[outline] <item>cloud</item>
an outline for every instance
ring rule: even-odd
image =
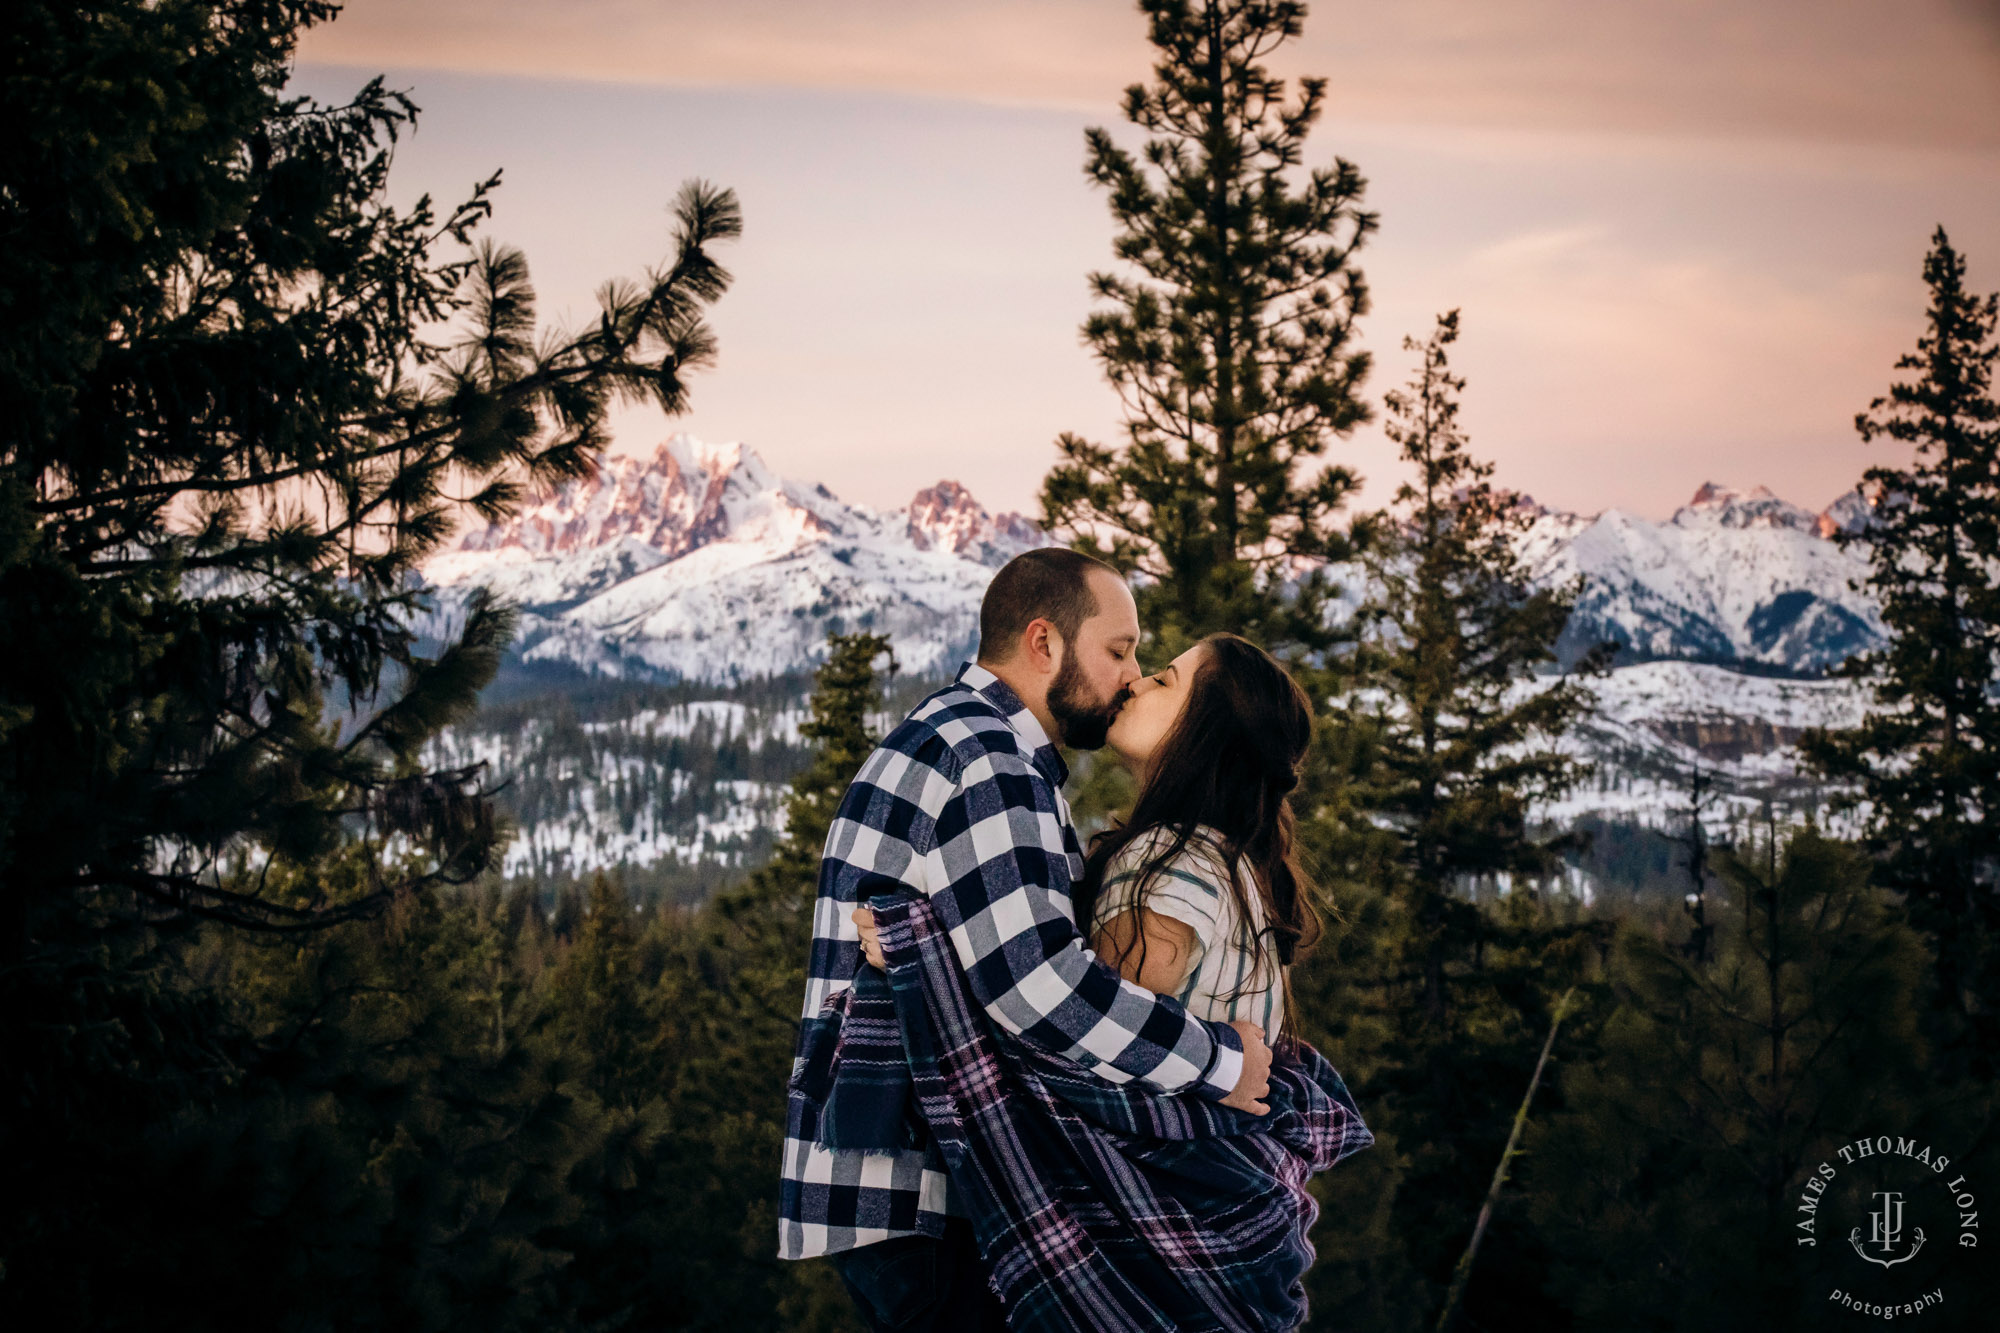
[[[1278,54],[1280,73],[1328,75],[1333,115],[1386,122],[1611,131],[1656,135],[1749,136],[1988,150],[2000,147],[2000,0],[1620,0],[1323,0],[1311,8],[1304,39]],[[858,89],[1112,113],[1120,88],[1145,76],[1151,62],[1140,16],[1119,0],[852,0],[835,5],[798,0],[734,0],[726,6],[677,0],[424,0],[351,0],[335,23],[306,34],[300,58],[318,62],[676,86],[743,85]]]
[[[1954,0],[1716,3],[1405,0],[1399,5],[1320,2],[1285,70],[1331,73],[1332,107],[1308,160],[1340,152],[1361,166],[1384,225],[1361,257],[1375,301],[1361,336],[1380,358],[1369,397],[1407,377],[1401,337],[1462,306],[1467,425],[1503,480],[1558,505],[1667,514],[1704,475],[1768,485],[1807,504],[1830,498],[1882,452],[1855,439],[1851,416],[1886,385],[1921,324],[1923,243],[1940,220],[1972,259],[1975,287],[1998,286],[2000,190],[2000,112],[1966,113],[1953,90],[1996,63],[1990,25]],[[751,226],[728,260],[740,279],[716,313],[723,362],[697,386],[697,432],[752,442],[781,470],[875,504],[904,503],[912,476],[955,475],[991,505],[1027,507],[1059,429],[1113,439],[1116,403],[1075,336],[1089,303],[1083,276],[1110,256],[1104,201],[1080,173],[1082,126],[1114,120],[1117,88],[1148,68],[1140,21],[1124,4],[857,0],[811,9],[765,0],[709,8],[584,0],[559,13],[542,3],[350,0],[350,13],[309,41],[304,55],[363,67],[306,64],[299,73],[320,96],[341,96],[373,68],[393,68],[427,109],[422,132],[398,148],[399,188],[445,193],[506,164],[498,234],[528,249],[548,313],[587,314],[596,282],[658,260],[661,203],[675,181],[701,174],[740,189]],[[1394,453],[1377,426],[1333,450],[1369,476],[1371,503],[1393,491]],[[620,433],[650,446],[666,423],[633,420]],[[571,79],[523,86],[515,74]]]

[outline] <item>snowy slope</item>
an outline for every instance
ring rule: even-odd
[[[514,829],[501,855],[501,873],[512,878],[582,875],[619,866],[646,868],[665,862],[739,868],[760,858],[784,828],[786,783],[714,772],[718,749],[734,749],[753,756],[768,749],[798,750],[803,709],[757,710],[732,700],[705,700],[627,712],[596,720],[538,717],[500,729],[470,725],[450,728],[433,742],[426,757],[434,765],[456,767],[485,762]]]
[[[780,707],[717,698],[669,705],[609,706],[580,720],[563,718],[561,708],[539,707],[524,722],[517,711],[451,728],[432,745],[429,761],[454,767],[484,761],[514,828],[502,858],[505,875],[527,878],[586,874],[597,869],[703,865],[735,871],[757,863],[783,828],[785,780],[808,755],[798,730],[806,715],[800,699]],[[1811,812],[1840,831],[1823,806],[1829,793],[1803,774],[1795,744],[1806,727],[1853,725],[1864,707],[1867,687],[1859,682],[1757,676],[1708,664],[1658,660],[1621,667],[1592,683],[1598,706],[1563,743],[1563,749],[1590,764],[1594,771],[1564,798],[1532,810],[1534,819],[1564,828],[1593,817],[1677,834],[1687,828],[1690,779],[1698,770],[1711,786],[1701,818],[1717,839],[1770,810],[1780,821]],[[775,763],[727,768],[717,757],[783,756]],[[879,735],[895,720],[884,715],[870,724]]]
[[[1828,791],[1804,774],[1796,747],[1801,732],[1814,727],[1845,728],[1857,724],[1870,697],[1865,683],[1844,679],[1797,679],[1752,675],[1713,665],[1660,660],[1618,668],[1592,684],[1598,705],[1564,742],[1564,750],[1592,764],[1595,772],[1563,799],[1535,812],[1536,817],[1565,827],[1590,814],[1662,829],[1685,827],[1691,779],[1698,770],[1712,785],[1714,796],[1704,804],[1703,821],[1716,833],[1770,805],[1780,818],[1809,812],[1821,816]]]
[[[825,488],[787,481],[741,444],[710,444],[681,433],[647,457],[613,456],[593,475],[535,497],[517,518],[473,532],[424,571],[449,596],[482,585],[525,610],[518,654],[528,663],[565,664],[599,676],[726,682],[794,671],[818,661],[829,631],[872,630],[892,637],[902,669],[921,672],[948,667],[975,639],[978,601],[995,567],[1047,539],[1021,515],[990,515],[955,481],[919,490],[910,508],[883,513],[841,501]]]
[[[977,603],[994,567],[1047,539],[1021,515],[991,515],[958,483],[946,481],[919,491],[908,508],[881,513],[780,477],[753,451],[739,444],[709,444],[682,433],[647,457],[613,456],[592,476],[536,497],[516,519],[472,532],[424,572],[449,594],[484,585],[525,609],[520,657],[615,677],[726,682],[806,668],[817,660],[829,630],[872,630],[890,635],[906,671],[946,668],[974,641]],[[1563,645],[1566,658],[1605,638],[1621,643],[1623,660],[1674,659],[1753,663],[1817,673],[1880,641],[1877,608],[1853,586],[1866,572],[1859,550],[1843,550],[1830,536],[1868,521],[1868,504],[1856,491],[1817,515],[1758,488],[1744,493],[1709,482],[1665,523],[1614,510],[1588,517],[1537,508],[1522,551],[1542,578],[1585,582]]]
[[[923,488],[903,510],[877,511],[780,477],[750,448],[676,435],[648,456],[612,456],[592,475],[535,497],[513,521],[476,530],[425,569],[441,592],[438,631],[446,629],[466,591],[486,586],[524,610],[519,659],[639,682],[700,681],[730,696],[736,683],[796,671],[818,661],[829,629],[888,633],[906,678],[945,674],[975,642],[977,604],[995,567],[1047,539],[1021,515],[991,514],[954,481]],[[1573,653],[1604,637],[1624,644],[1624,665],[1596,685],[1601,705],[1566,744],[1596,768],[1585,785],[1537,815],[1560,825],[1594,816],[1664,828],[1684,826],[1689,775],[1700,768],[1717,791],[1703,817],[1718,828],[1768,806],[1782,814],[1818,810],[1824,794],[1801,775],[1795,743],[1805,727],[1850,725],[1861,711],[1864,685],[1807,677],[1880,640],[1877,609],[1853,586],[1866,572],[1858,550],[1843,551],[1831,538],[1870,521],[1870,499],[1851,492],[1817,515],[1770,494],[1706,484],[1665,523],[1610,510],[1590,517],[1535,508],[1522,553],[1543,578],[1584,582],[1564,644]],[[761,856],[782,823],[784,780],[804,755],[796,734],[799,704],[755,717],[725,698],[672,711],[620,714],[605,723],[464,725],[439,741],[440,760],[488,759],[518,830],[505,858],[510,875],[573,874],[604,866],[705,865],[741,868]],[[742,772],[714,772],[714,753],[788,756]],[[1338,569],[1348,611],[1364,590]],[[1759,675],[1727,663],[1760,664]]]
[[[1591,519],[1544,512],[1527,535],[1528,553],[1543,576],[1553,579],[1585,578],[1584,587],[1564,640],[1572,652],[1601,639],[1617,639],[1630,657],[1754,662],[1805,671],[1822,671],[1879,642],[1883,628],[1872,600],[1851,586],[1867,573],[1861,552],[1837,546],[1829,534],[1862,518],[1845,499],[1820,515],[1783,501],[1761,486],[1746,494],[1709,482],[1665,523],[1651,522],[1613,509]]]

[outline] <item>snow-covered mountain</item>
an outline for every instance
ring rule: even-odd
[[[1701,816],[1714,833],[1771,808],[1780,818],[1810,813],[1830,827],[1824,785],[1803,773],[1795,744],[1810,727],[1850,728],[1860,721],[1870,697],[1866,683],[1846,678],[1803,679],[1751,674],[1699,662],[1653,661],[1617,668],[1591,684],[1597,705],[1563,742],[1563,749],[1590,763],[1596,771],[1563,799],[1535,812],[1538,818],[1566,826],[1589,815],[1663,830],[1684,827],[1692,775],[1699,770],[1711,786]]]
[[[760,863],[784,828],[787,781],[808,756],[798,731],[806,715],[803,708],[718,699],[659,704],[631,698],[579,705],[570,699],[543,699],[493,710],[470,724],[448,729],[432,743],[427,758],[439,766],[461,767],[482,762],[506,783],[497,796],[513,827],[499,865],[504,876],[547,880],[612,869],[692,872],[696,882]]]
[[[828,630],[870,629],[890,635],[904,670],[946,669],[975,639],[977,604],[994,567],[1047,539],[1020,514],[990,514],[957,482],[943,481],[919,491],[906,509],[879,512],[781,477],[743,444],[710,444],[681,433],[647,456],[612,456],[592,475],[538,496],[512,521],[475,530],[425,571],[446,593],[487,586],[525,609],[520,658],[617,678],[730,682],[806,668],[819,659]],[[1678,659],[1745,663],[1817,673],[1880,641],[1882,626],[1872,600],[1853,586],[1866,572],[1859,552],[1838,547],[1831,535],[1867,521],[1870,503],[1855,491],[1816,514],[1759,487],[1746,493],[1708,482],[1665,523],[1611,510],[1589,517],[1538,508],[1523,551],[1544,578],[1585,580],[1563,647],[1572,653],[1607,637],[1624,645],[1624,660]]]
[[[745,709],[746,683],[812,666],[830,630],[870,629],[890,635],[906,680],[946,673],[974,644],[978,602],[995,567],[1048,539],[1020,514],[990,514],[956,481],[921,488],[906,508],[880,512],[779,476],[753,450],[681,434],[646,455],[613,455],[593,474],[535,496],[514,520],[474,530],[426,568],[447,621],[469,589],[487,586],[525,610],[519,659],[626,681],[629,702],[591,703],[587,714],[516,703],[450,732],[437,745],[440,760],[488,759],[518,831],[506,855],[507,873],[545,878],[617,865],[707,883],[761,859],[782,822],[783,783],[805,754],[795,735],[802,697]],[[1875,501],[1855,491],[1816,514],[1758,488],[1745,492],[1710,483],[1663,523],[1612,510],[1588,517],[1535,507],[1522,552],[1542,578],[1584,581],[1564,645],[1573,652],[1607,637],[1624,645],[1623,665],[1597,684],[1600,707],[1564,744],[1596,767],[1590,781],[1539,817],[1564,825],[1593,818],[1666,830],[1684,825],[1687,782],[1698,768],[1712,785],[1706,821],[1723,825],[1761,809],[1792,813],[1818,809],[1823,795],[1800,772],[1795,743],[1804,727],[1850,725],[1863,705],[1865,685],[1811,677],[1881,639],[1878,610],[1854,585],[1867,573],[1860,554],[1831,540],[1870,521]],[[707,700],[666,707],[645,701],[675,680]]]
[[[825,488],[786,481],[743,444],[710,444],[680,433],[646,457],[612,456],[593,475],[536,496],[516,518],[472,532],[425,568],[428,578],[447,592],[485,586],[524,609],[524,631],[516,650],[525,663],[567,664],[597,676],[723,682],[780,674],[818,661],[829,631],[871,630],[891,636],[902,668],[920,673],[945,667],[975,639],[978,602],[994,569],[1020,551],[1048,543],[1020,514],[988,514],[960,484],[947,480],[919,491],[908,508],[884,513],[842,501]]]
[[[1831,536],[1866,521],[1868,505],[1854,492],[1817,514],[1778,498],[1761,485],[1747,493],[1707,482],[1668,521],[1654,522],[1613,509],[1591,518],[1542,510],[1527,535],[1525,552],[1545,578],[1584,577],[1584,586],[1563,643],[1572,652],[1604,639],[1617,640],[1629,660],[1662,658],[1754,663],[1806,672],[1822,671],[1879,642],[1883,629],[1873,599],[1853,586],[1867,573],[1860,551],[1839,547]]]

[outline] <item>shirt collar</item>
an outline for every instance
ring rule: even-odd
[[[960,668],[957,681],[978,693],[1001,712],[1010,728],[1019,736],[1031,756],[1031,761],[1060,790],[1070,773],[1060,753],[1038,720],[1009,685],[975,661],[968,661]]]

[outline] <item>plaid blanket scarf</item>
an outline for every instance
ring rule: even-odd
[[[1203,1099],[1108,1083],[994,1029],[974,1000],[931,905],[904,888],[870,898],[888,967],[887,976],[863,962],[853,986],[827,998],[828,1037],[802,1076],[828,1089],[821,1134],[829,1146],[882,1151],[935,1139],[965,1203],[1012,1328],[1104,1332],[1294,1329],[1308,1313],[1302,1279],[1315,1254],[1307,1236],[1319,1213],[1305,1181],[1374,1142],[1340,1076],[1310,1045],[1285,1035],[1274,1049],[1267,1117],[1258,1117]]]

